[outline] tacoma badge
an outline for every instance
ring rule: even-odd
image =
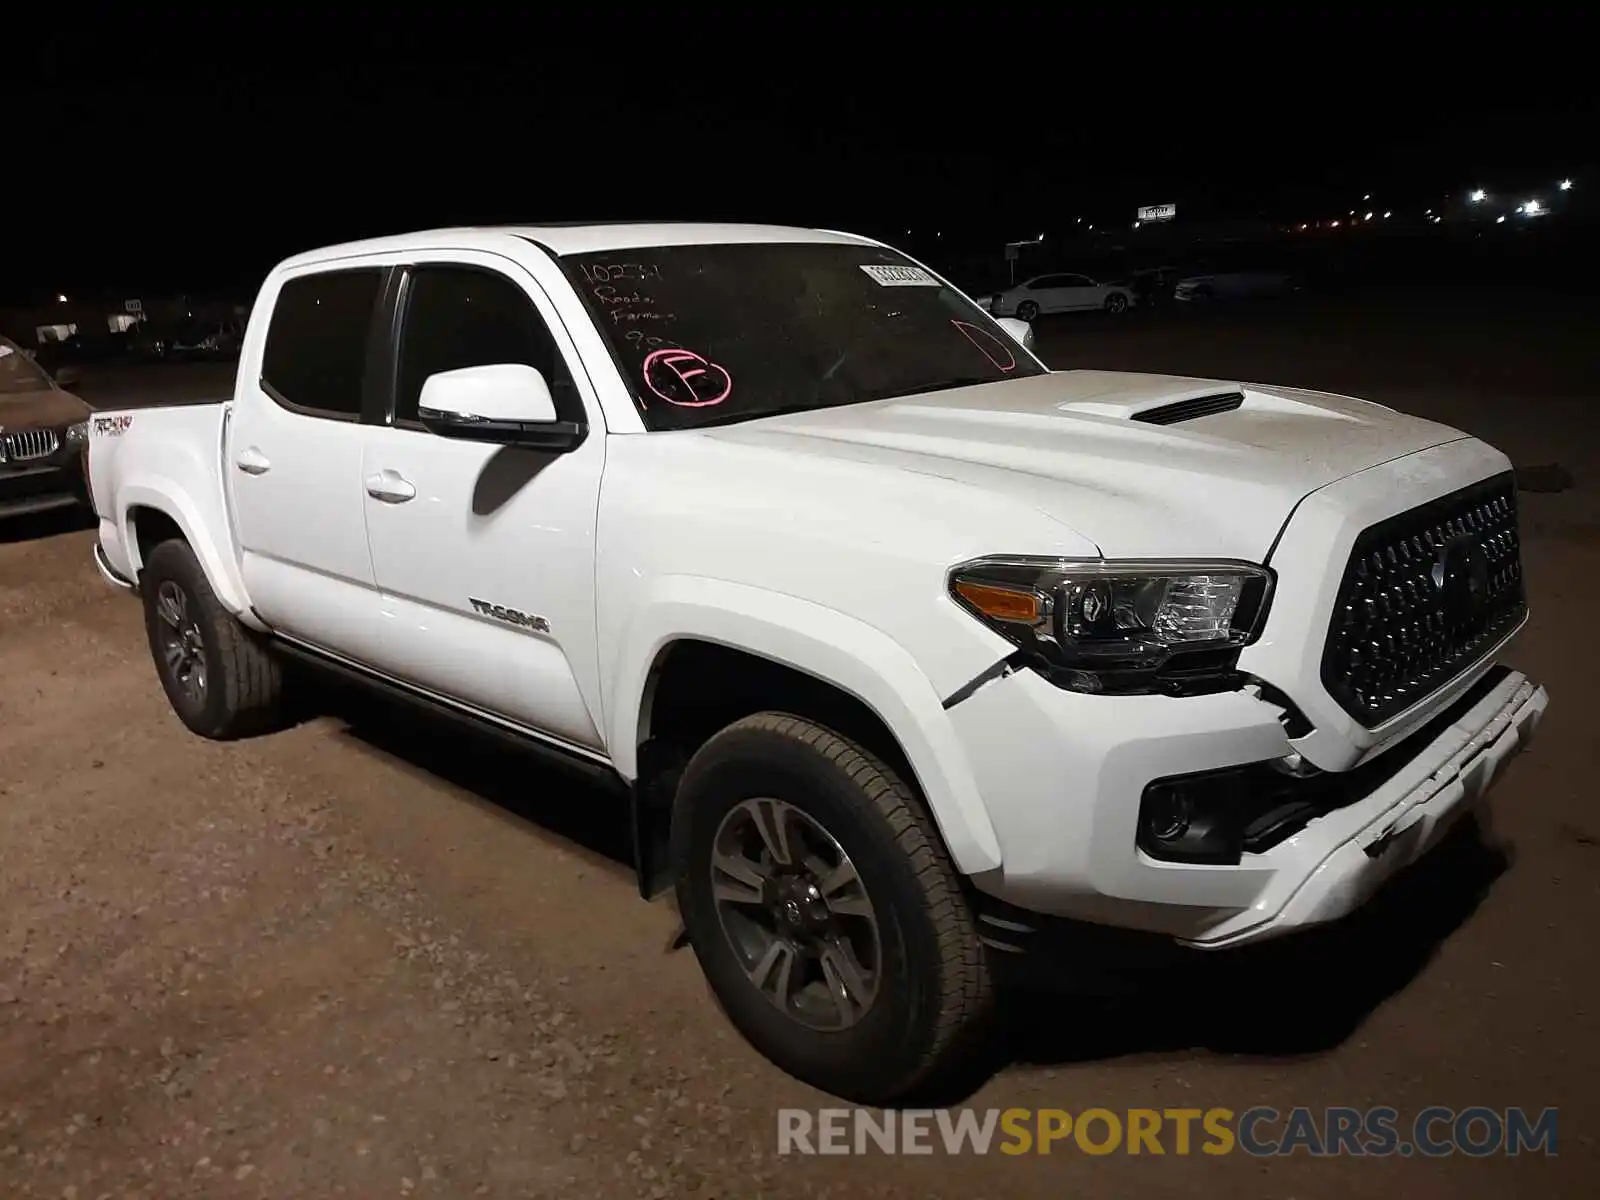
[[[477,612],[504,622],[537,632],[549,633],[549,624],[545,618],[475,598],[469,598],[469,602]]]

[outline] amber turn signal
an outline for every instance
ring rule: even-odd
[[[1041,618],[1041,599],[1038,593],[1007,588],[965,580],[956,580],[953,590],[976,610],[991,619],[1032,624]]]

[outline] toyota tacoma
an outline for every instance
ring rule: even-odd
[[[997,320],[927,267],[867,237],[810,229],[687,223],[446,229],[324,249],[282,262],[264,281],[246,331],[234,394],[215,403],[100,413],[87,452],[101,573],[142,597],[154,665],[176,715],[199,736],[222,739],[270,730],[285,719],[286,664],[308,661],[514,738],[627,790],[641,892],[675,891],[689,942],[730,1021],[771,1060],[818,1087],[870,1104],[908,1097],[963,1061],[990,1017],[998,980],[1078,927],[1196,951],[1245,946],[1345,916],[1470,810],[1543,714],[1546,691],[1497,659],[1528,617],[1511,463],[1465,433],[1372,403],[1284,386],[1046,367],[1021,322]]]

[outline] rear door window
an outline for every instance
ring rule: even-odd
[[[274,307],[263,356],[261,386],[275,401],[293,410],[324,418],[354,420],[361,414],[370,342],[384,278],[383,269],[368,268],[325,272],[293,278],[283,285]]]

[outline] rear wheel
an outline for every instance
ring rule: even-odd
[[[992,1001],[988,964],[956,872],[920,802],[889,768],[846,739],[799,717],[769,712],[741,720],[710,739],[692,759],[681,780],[673,824],[679,903],[689,938],[712,988],[734,1025],[763,1054],[798,1079],[861,1104],[891,1104],[962,1066],[979,1042]]]
[[[140,579],[148,640],[161,682],[174,711],[191,731],[210,739],[228,739],[268,730],[278,724],[282,685],[280,665],[258,638],[220,605],[192,549],[184,541],[170,540],[158,544],[149,555]]]
[[[1128,307],[1128,298],[1124,293],[1114,292],[1107,296],[1104,306],[1107,312],[1113,315],[1117,315],[1126,311]]]

